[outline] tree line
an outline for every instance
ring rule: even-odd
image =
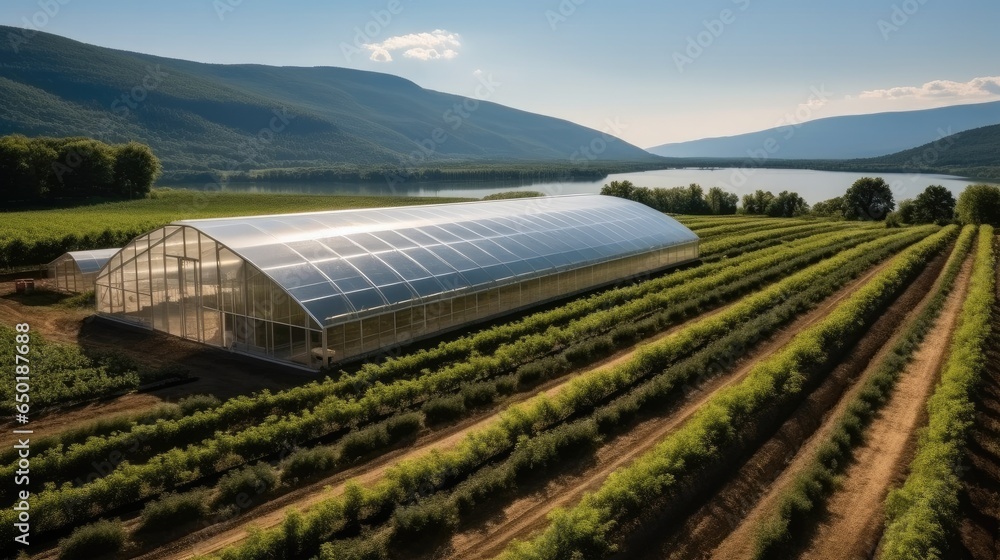
[[[803,215],[809,212],[809,206],[801,196],[794,192],[782,191],[777,197],[769,192],[759,190],[752,194],[744,196],[742,200],[742,210],[739,206],[740,198],[736,194],[728,192],[719,187],[711,187],[706,193],[700,185],[693,183],[686,187],[659,188],[638,187],[628,180],[610,182],[601,189],[601,194],[623,198],[639,202],[665,213],[701,215],[731,215],[741,211],[748,214],[763,214],[776,217],[790,217]]]
[[[133,198],[145,196],[161,173],[161,162],[147,145],[135,142],[114,145],[84,137],[53,138],[49,137],[30,138],[22,135],[0,136],[0,201],[36,201],[97,196],[115,198]]]
[[[915,198],[902,200],[897,205],[890,187],[881,177],[864,177],[854,182],[843,195],[810,205],[796,192],[783,191],[776,195],[769,191],[757,190],[740,198],[735,194],[727,192],[719,187],[712,187],[706,192],[698,183],[684,187],[662,188],[638,187],[628,180],[608,182],[601,190],[601,194],[620,197],[639,202],[665,213],[701,215],[722,215],[739,213],[777,217],[814,216],[851,220],[886,221],[888,226],[935,223],[941,225],[956,222],[967,224],[991,224],[1000,227],[1000,186],[982,184],[969,186],[956,200],[951,191],[940,185],[930,185]]]

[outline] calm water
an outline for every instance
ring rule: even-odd
[[[225,190],[247,192],[281,192],[300,193],[467,197],[480,198],[492,193],[514,190],[534,190],[550,195],[598,193],[605,183],[615,180],[629,180],[640,187],[674,187],[697,183],[705,189],[717,186],[741,196],[759,189],[769,190],[776,194],[783,190],[798,192],[811,204],[843,194],[854,181],[866,174],[861,173],[776,169],[673,169],[611,175],[600,181],[566,182],[541,182],[533,184],[498,181],[454,181],[401,183],[391,186],[387,183],[230,183]],[[977,182],[959,177],[942,175],[877,173],[891,185],[896,201],[915,197],[929,185],[938,184],[950,189],[957,196],[967,186]],[[178,187],[199,189],[202,185],[178,185]]]

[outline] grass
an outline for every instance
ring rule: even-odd
[[[236,216],[413,205],[467,201],[473,199],[424,197],[341,195],[320,195],[269,193],[207,192],[178,189],[159,188],[154,190],[151,198],[137,200],[110,202],[56,209],[4,212],[0,221],[0,239],[20,237],[49,237],[73,234],[98,233],[110,227],[137,227],[141,229],[154,229],[175,220]]]
[[[467,201],[473,199],[384,196],[208,192],[160,188],[153,191],[150,198],[130,201],[101,202],[65,208],[4,212],[0,214],[0,268],[47,263],[66,251],[114,247],[136,236],[176,220],[381,207],[415,205]]]

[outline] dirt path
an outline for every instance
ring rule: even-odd
[[[248,536],[250,527],[265,529],[281,524],[289,510],[303,511],[321,501],[342,494],[347,481],[353,479],[362,484],[370,484],[378,480],[389,467],[401,461],[420,457],[434,450],[445,450],[454,446],[470,432],[481,429],[496,421],[500,408],[490,413],[469,419],[447,430],[434,432],[418,440],[414,446],[386,454],[362,466],[339,473],[287,494],[230,522],[209,527],[143,555],[142,559],[166,558],[180,560],[214,552],[239,542]],[[670,335],[694,322],[722,312],[733,303],[691,319],[635,346],[631,347],[579,372],[554,381],[550,386],[540,388],[540,393],[555,394],[577,376],[592,370],[615,365],[626,360],[643,345]],[[887,265],[887,260],[836,293],[800,321],[806,320],[810,325],[824,316],[843,299]],[[772,351],[784,344],[804,326],[798,321],[784,331],[763,351]],[[732,381],[713,380],[692,396],[706,395],[691,406],[691,412],[712,393]],[[749,371],[749,365],[738,374],[743,375]]]
[[[926,404],[940,375],[968,288],[972,265],[971,257],[965,263],[939,317],[915,354],[913,360],[902,374],[892,395],[881,412],[866,431],[866,442],[854,453],[854,461],[844,473],[843,484],[828,501],[826,518],[818,527],[815,535],[801,557],[822,560],[843,560],[870,556],[882,532],[883,520],[883,502],[892,484],[901,478],[915,451],[916,431],[926,422]]]
[[[881,506],[888,485],[898,473],[903,457],[912,445],[912,436],[922,414],[926,400],[933,387],[964,298],[971,269],[971,261],[967,261],[956,281],[957,287],[948,298],[940,316],[899,381],[889,401],[867,430],[867,442],[855,451],[855,460],[844,474],[844,486],[833,495],[828,503],[829,516],[819,528],[803,558],[848,560],[858,557],[856,546],[861,540],[860,536],[864,531],[882,527]],[[842,398],[823,424],[801,449],[735,531],[712,552],[711,558],[728,560],[750,558],[756,531],[764,519],[774,512],[782,494],[798,474],[812,462],[817,448],[827,440],[840,416],[863,385],[862,381],[870,375],[900,337],[898,332],[879,352],[859,380]],[[903,324],[909,323],[926,305],[931,297],[929,293],[909,314]]]
[[[522,394],[485,413],[477,415],[455,425],[423,435],[412,446],[385,454],[356,468],[341,472],[286,494],[232,521],[206,528],[139,557],[144,559],[161,558],[184,559],[217,551],[242,540],[249,535],[248,527],[269,528],[280,524],[290,510],[303,511],[322,501],[342,494],[347,481],[353,480],[363,485],[368,485],[380,479],[387,469],[402,461],[418,458],[436,450],[446,450],[454,447],[471,432],[484,429],[498,419],[500,413],[511,405],[527,400],[540,393],[553,395],[561,391],[572,380],[588,372],[613,366],[626,361],[641,347],[671,335],[695,321],[702,320],[722,312],[731,307],[732,303],[694,317],[634,346],[622,350],[590,366],[542,385],[532,392]]]
[[[584,466],[580,471],[549,481],[541,490],[520,498],[506,506],[503,511],[480,527],[464,531],[452,537],[449,550],[435,556],[466,559],[491,558],[503,551],[512,540],[526,537],[547,525],[547,516],[555,507],[574,505],[586,492],[596,490],[611,472],[629,463],[651,448],[691,417],[720,389],[737,383],[747,376],[757,361],[772,354],[788,343],[796,334],[823,319],[834,308],[887,265],[887,260],[826,299],[821,305],[796,320],[742,360],[740,366],[736,371],[707,382],[685,402],[666,416],[646,421],[599,449],[590,464]]]
[[[714,487],[704,489],[686,511],[681,505],[643,522],[623,546],[627,553],[621,557],[644,558],[705,558],[740,526],[785,469],[829,416],[830,411],[834,409],[893,336],[896,329],[925,298],[938,277],[945,259],[944,254],[933,261],[878,318],[865,334],[842,358],[837,366],[820,381],[770,435],[760,434],[768,440],[746,443],[748,459],[740,458],[730,474],[719,473]],[[737,547],[739,553],[747,554],[749,549]]]

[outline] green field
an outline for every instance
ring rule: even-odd
[[[410,205],[464,201],[471,199],[451,198],[373,196],[351,196],[245,193],[207,193],[196,191],[155,189],[151,198],[132,201],[107,202],[57,209],[5,212],[0,215],[0,269],[46,263],[67,251],[120,246],[136,236],[176,220],[203,218]]]

